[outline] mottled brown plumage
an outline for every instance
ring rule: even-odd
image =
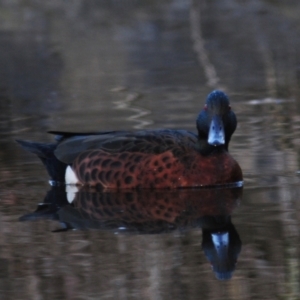
[[[128,152],[124,152],[115,154],[108,153],[102,150],[94,150],[86,151],[77,156],[72,165],[73,169],[78,177],[80,184],[94,186],[98,184],[105,188],[128,188],[128,189],[140,187],[147,188],[164,188],[195,187],[222,184],[239,181],[242,175],[240,167],[238,165],[228,153],[223,153],[206,157],[201,156],[195,149],[186,149],[185,155],[185,159],[176,157],[172,151],[166,151],[160,154],[152,154],[137,152],[132,153]],[[201,178],[201,184],[199,184],[199,178]]]

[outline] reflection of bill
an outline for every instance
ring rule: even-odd
[[[170,232],[175,230],[186,231],[192,228],[202,228],[203,234],[202,246],[205,254],[211,264],[217,279],[230,279],[234,270],[237,258],[241,250],[241,242],[237,233],[231,222],[230,216],[241,200],[242,194],[242,188],[196,189],[170,190],[166,191],[158,190],[123,191],[103,192],[92,189],[83,188],[77,192],[72,191],[73,197],[67,196],[64,187],[52,187],[46,196],[43,204],[38,206],[37,211],[19,218],[23,221],[41,219],[50,219],[59,220],[64,228],[57,231],[72,229],[95,229],[141,234],[156,234]],[[72,204],[68,200],[73,199]]]
[[[203,234],[202,247],[207,258],[211,264],[214,272],[217,278],[221,280],[230,279],[234,271],[238,256],[241,250],[241,246],[242,244],[238,234],[234,226],[231,222],[230,216],[228,216],[227,220],[223,223],[223,227],[216,229],[202,229]]]

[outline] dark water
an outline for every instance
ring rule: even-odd
[[[300,151],[300,5],[298,1],[221,1],[139,1],[135,0],[79,1],[70,2],[0,1],[0,277],[0,294],[2,299],[200,299],[300,299],[299,225],[300,221],[299,189]],[[209,91],[220,87],[228,93],[239,122],[229,150],[242,167],[245,179],[243,192],[211,191],[137,195],[100,195],[91,192],[79,193],[72,206],[57,191],[50,191],[47,174],[38,160],[18,147],[14,138],[49,141],[53,138],[44,133],[49,130],[66,130],[75,131],[152,128],[178,128],[195,130],[195,119]],[[215,267],[223,265],[215,259],[216,248],[210,243],[219,232],[229,236],[227,271],[225,275]],[[47,198],[47,204],[36,206]],[[224,281],[217,278],[232,277]]]

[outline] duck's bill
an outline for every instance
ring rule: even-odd
[[[224,127],[223,122],[220,116],[217,115],[213,117],[210,125],[208,137],[208,144],[215,146],[224,145],[225,143],[225,138]]]

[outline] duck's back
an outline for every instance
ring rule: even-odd
[[[67,171],[66,182],[70,184],[99,185],[105,188],[121,188],[125,189],[138,188],[172,188],[180,186],[180,182],[178,182],[179,174],[185,168],[189,168],[187,159],[194,150],[197,139],[195,135],[186,131],[166,130],[151,131],[125,132],[120,131],[116,132],[108,132],[91,135],[77,135],[73,136],[61,135],[61,140],[58,144],[54,153],[57,158],[68,165]]]
[[[196,134],[183,130],[144,130],[135,132],[125,131],[114,131],[90,133],[86,134],[52,131],[50,133],[56,134],[58,142],[54,153],[59,160],[67,164],[71,164],[81,153],[91,150],[100,150],[105,152],[108,154],[115,154],[127,152],[129,153],[150,154],[160,154],[170,150],[175,156],[180,157],[186,152],[188,148],[194,148],[197,138]]]

